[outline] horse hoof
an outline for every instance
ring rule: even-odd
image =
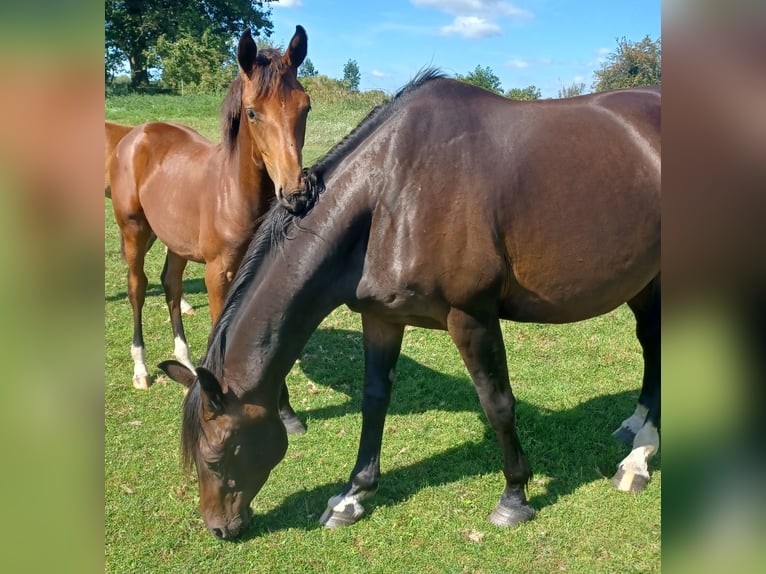
[[[147,390],[150,385],[150,377],[147,375],[143,375],[139,376],[137,375],[133,377],[133,384],[134,388],[141,390]]]
[[[304,424],[296,417],[289,417],[282,420],[283,424],[286,430],[287,434],[292,435],[301,435],[306,434],[307,430]]]
[[[622,442],[627,445],[631,446],[633,444],[635,437],[635,433],[628,428],[622,426],[612,433],[612,436],[616,438],[618,441]]]
[[[535,515],[535,510],[531,507],[527,505],[519,505],[510,507],[498,504],[491,514],[487,517],[489,522],[499,527],[510,527],[531,520]]]
[[[342,527],[352,525],[364,516],[365,510],[363,506],[356,500],[350,497],[335,496],[328,501],[327,507],[319,519],[320,524],[329,529]]]
[[[612,485],[622,492],[640,492],[645,488],[649,481],[649,477],[626,470],[623,468],[618,468],[617,472],[612,479]]]

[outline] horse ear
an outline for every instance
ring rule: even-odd
[[[257,47],[255,42],[252,37],[250,29],[246,29],[240,38],[237,50],[237,56],[239,65],[246,75],[250,76],[254,68],[257,54]]]
[[[304,28],[297,24],[295,34],[291,40],[285,56],[290,66],[296,69],[302,64],[307,54],[307,35]]]
[[[192,371],[180,362],[173,360],[168,360],[159,364],[158,367],[168,375],[172,379],[184,385],[187,389],[191,387],[196,377]]]
[[[214,413],[219,413],[223,411],[224,405],[224,396],[227,391],[227,386],[221,384],[213,373],[202,367],[197,368],[197,380],[199,380],[201,388],[208,399],[208,409]]]

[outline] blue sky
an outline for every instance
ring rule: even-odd
[[[648,34],[653,41],[661,36],[661,0],[597,0],[581,2],[565,0],[281,0],[271,4],[274,29],[271,39],[277,45],[286,46],[297,24],[304,26],[309,38],[308,56],[320,74],[342,79],[344,65],[350,58],[357,61],[361,74],[360,90],[381,89],[391,93],[406,83],[423,67],[433,65],[452,75],[470,73],[477,65],[489,66],[500,79],[504,91],[534,85],[541,89],[543,97],[556,97],[561,87],[583,81],[590,90],[594,70],[598,70],[606,55],[616,49],[618,37],[638,42]]]

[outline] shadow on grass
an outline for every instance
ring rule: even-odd
[[[204,283],[204,279],[198,278],[193,279],[187,279],[183,281],[183,292],[186,294],[191,294],[206,293],[206,288]],[[147,287],[146,297],[164,297],[164,291],[161,283],[149,283]],[[124,290],[105,297],[105,302],[111,302],[123,300],[127,300],[127,291]],[[194,308],[199,308],[207,305],[199,305]],[[127,279],[126,284],[127,287]]]
[[[550,505],[585,484],[611,476],[620,461],[630,450],[611,437],[611,432],[634,410],[638,392],[632,391],[595,397],[570,409],[553,411],[533,405],[517,395],[517,427],[522,444],[536,474],[551,477],[543,492],[531,497],[530,504],[538,510]],[[399,504],[424,488],[452,483],[473,476],[495,474],[498,500],[503,488],[502,457],[495,435],[487,423],[467,374],[464,378],[453,377],[433,370],[402,355],[399,360],[389,414],[408,414],[436,410],[448,412],[474,412],[486,422],[481,442],[470,441],[413,464],[383,473],[378,492],[366,505],[368,516],[378,507]],[[312,423],[359,411],[362,372],[361,333],[339,330],[320,330],[315,333],[302,355],[301,367],[310,379],[350,394],[352,399],[341,405],[298,413],[312,431]],[[256,515],[251,526],[240,540],[248,540],[270,531],[294,528],[309,530],[320,528],[318,519],[328,498],[336,494],[344,484],[340,482],[334,482],[288,496],[279,507],[264,515]],[[342,378],[337,378],[337,364],[357,352],[357,368],[343,370]],[[660,456],[652,460],[652,470],[660,469]],[[348,452],[349,473],[356,453]],[[357,384],[345,379],[350,376],[358,377]]]

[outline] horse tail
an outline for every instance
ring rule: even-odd
[[[111,198],[111,188],[109,176],[110,165],[114,149],[127,133],[133,129],[133,126],[118,124],[113,122],[105,121],[105,198]]]

